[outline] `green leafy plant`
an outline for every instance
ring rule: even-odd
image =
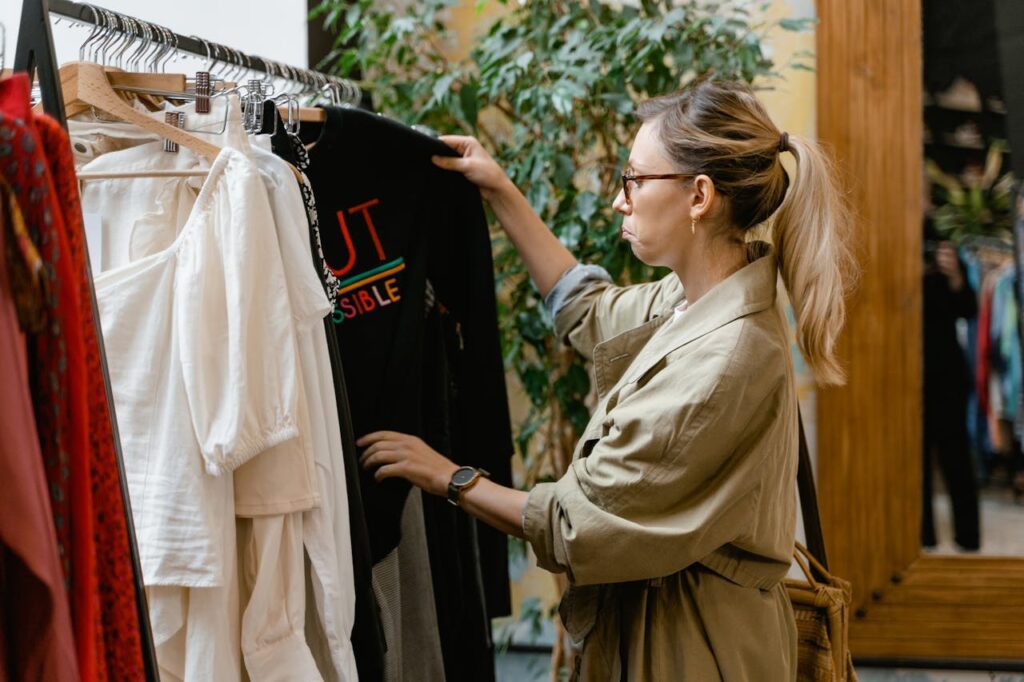
[[[637,101],[677,90],[695,78],[707,76],[768,84],[779,74],[762,46],[766,34],[776,29],[803,31],[811,22],[794,18],[772,23],[761,19],[771,3],[650,0],[619,3],[542,0],[508,3],[463,59],[450,56],[457,52],[444,19],[446,10],[463,3],[451,0],[390,4],[367,0],[324,0],[313,12],[337,38],[324,64],[343,77],[359,76],[380,112],[406,123],[424,125],[435,131],[475,135],[481,139],[554,233],[583,262],[601,264],[620,283],[645,281],[660,275],[634,258],[619,236],[621,217],[610,208],[636,126],[633,115]],[[524,488],[565,471],[575,442],[589,419],[590,380],[582,361],[553,340],[551,321],[518,256],[497,228],[493,232],[499,292],[499,316],[505,359],[529,400],[529,412],[517,429],[517,444],[525,466]],[[807,52],[780,68],[810,69]]]
[[[932,186],[932,193],[936,206],[932,213],[936,229],[945,238],[958,243],[968,235],[993,237],[1003,239],[1008,242],[1012,240],[1012,216],[1011,205],[1014,183],[1012,172],[1002,173],[1003,158],[1007,148],[1004,142],[995,142],[988,150],[984,168],[979,171],[967,172],[958,178],[945,172],[932,160],[926,160],[926,175]]]

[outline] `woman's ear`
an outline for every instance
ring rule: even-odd
[[[698,220],[710,212],[716,195],[716,190],[713,181],[706,174],[702,174],[695,177],[692,184],[693,190],[691,199],[690,218]]]

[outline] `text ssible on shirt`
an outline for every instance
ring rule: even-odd
[[[374,198],[337,212],[338,225],[348,256],[347,260],[341,267],[328,261],[327,266],[338,278],[347,277],[339,282],[339,289],[332,317],[335,324],[342,324],[345,320],[371,313],[401,300],[399,273],[405,269],[404,258],[389,259],[380,239],[371,209],[381,204],[379,198]],[[354,244],[350,222],[355,223],[358,218],[362,220],[372,244],[373,256],[361,259]],[[350,276],[358,264],[371,260],[374,255],[377,259],[372,267]]]

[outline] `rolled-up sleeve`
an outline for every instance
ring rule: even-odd
[[[624,286],[615,285],[606,271],[598,266],[578,265],[565,273],[546,298],[545,303],[553,317],[555,334],[558,339],[569,344],[587,359],[591,358],[594,349],[599,343],[648,322],[659,310],[668,308],[681,300],[684,293],[677,277],[673,273],[661,280],[643,284]]]
[[[565,305],[590,286],[599,282],[611,283],[612,279],[604,268],[594,265],[586,265],[577,263],[563,274],[545,298],[544,303],[552,318],[556,318]]]
[[[773,455],[771,426],[782,384],[781,377],[751,377],[742,366],[721,359],[717,377],[687,386],[670,367],[654,374],[647,384],[623,398],[604,420],[603,434],[585,443],[584,456],[576,460],[559,482],[537,485],[529,495],[523,528],[541,567],[554,572],[566,572],[575,585],[622,582],[671,575],[748,532],[756,525],[755,512],[764,459]]]

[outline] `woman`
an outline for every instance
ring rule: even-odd
[[[793,615],[782,582],[792,559],[796,514],[797,403],[786,320],[775,291],[780,271],[796,316],[798,344],[820,384],[838,384],[844,379],[834,351],[844,318],[844,296],[851,260],[846,240],[849,219],[830,165],[816,143],[779,132],[749,87],[739,84],[703,80],[676,94],[647,101],[637,109],[641,123],[614,207],[623,217],[622,234],[641,261],[673,270],[660,282],[617,288],[599,268],[578,265],[476,140],[464,136],[443,138],[462,156],[435,159],[436,165],[462,173],[480,187],[554,314],[556,333],[593,361],[599,400],[566,474],[527,493],[503,487],[460,468],[413,437],[387,432],[364,436],[362,465],[376,468],[377,479],[400,475],[428,492],[449,497],[483,522],[530,541],[542,568],[568,574],[570,585],[559,610],[567,631],[581,650],[574,677],[584,680],[792,680],[796,674],[796,635]],[[796,172],[792,186],[780,159],[785,151],[795,156]],[[752,238],[766,222],[776,249]]]

